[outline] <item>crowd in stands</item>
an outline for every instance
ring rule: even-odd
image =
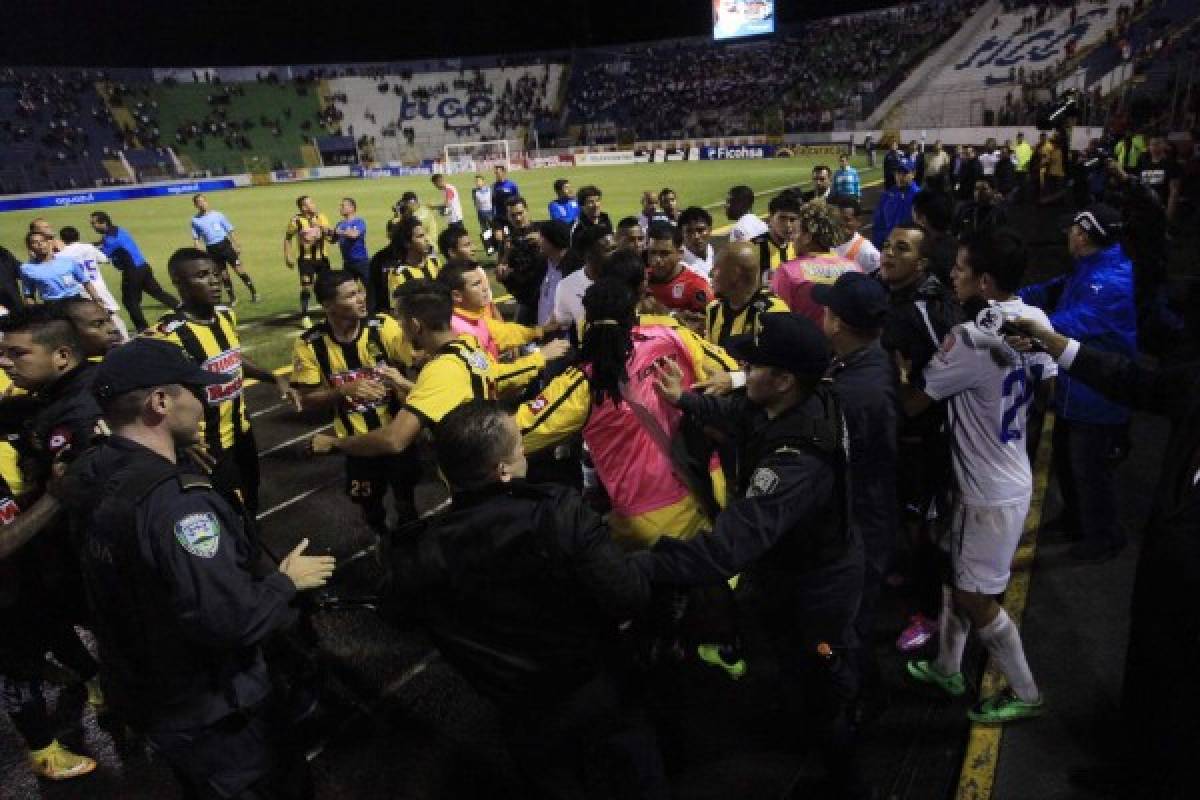
[[[969,0],[917,3],[878,13],[818,21],[752,48],[716,46],[705,38],[634,47],[592,63],[573,77],[569,102],[574,122],[611,122],[647,137],[729,134],[763,130],[760,111],[780,109],[786,130],[830,129],[833,117],[845,113],[856,95],[873,87],[915,60],[954,31],[976,5]],[[740,124],[745,130],[730,129]]]

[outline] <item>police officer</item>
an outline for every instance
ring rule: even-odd
[[[114,351],[97,370],[93,391],[112,430],[112,437],[77,460],[68,472],[66,496],[83,543],[84,578],[94,608],[97,637],[103,654],[105,687],[113,707],[169,764],[191,798],[290,798],[311,796],[305,760],[298,753],[290,754],[274,721],[274,704],[260,643],[295,620],[291,603],[297,592],[322,586],[334,571],[333,557],[305,555],[305,539],[275,569],[260,577],[252,571],[251,548],[240,517],[204,478],[177,461],[178,452],[198,443],[204,407],[196,393],[228,379],[194,365],[178,347],[160,340],[138,339]]]
[[[573,490],[554,484],[528,484],[521,435],[514,420],[491,400],[474,400],[449,411],[434,430],[438,467],[453,489],[450,510],[415,523],[393,551],[392,600],[402,613],[415,615],[433,636],[443,656],[500,709],[508,746],[536,798],[583,798],[584,759],[602,743],[614,750],[622,767],[609,774],[623,785],[613,793],[619,797],[666,798],[669,793],[652,730],[622,695],[620,676],[608,661],[617,646],[618,626],[649,603],[650,585],[616,544],[603,520]]]
[[[682,391],[679,368],[668,361],[658,363],[660,395],[705,425],[727,433],[735,441],[738,456],[734,498],[715,520],[713,533],[683,541],[664,535],[642,565],[656,584],[691,585],[719,582],[743,572],[739,596],[761,623],[779,658],[787,693],[796,696],[808,721],[799,729],[811,732],[826,761],[830,797],[858,797],[864,794],[857,771],[850,712],[858,686],[849,655],[856,643],[853,627],[863,585],[862,545],[847,520],[847,457],[842,413],[832,388],[822,380],[830,364],[828,345],[821,331],[809,320],[791,312],[762,315],[759,332],[729,338],[727,351],[748,365],[745,394],[717,396]]]

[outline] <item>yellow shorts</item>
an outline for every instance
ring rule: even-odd
[[[609,524],[615,541],[626,549],[633,550],[650,548],[659,537],[664,535],[686,540],[701,532],[711,529],[712,524],[700,503],[689,494],[675,503],[652,511],[628,517],[615,514],[610,515]],[[710,473],[715,498],[720,506],[724,507],[726,500],[726,489],[723,472],[718,469]]]

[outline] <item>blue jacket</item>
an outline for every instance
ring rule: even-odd
[[[895,186],[885,191],[881,196],[874,215],[872,242],[880,249],[893,228],[903,223],[911,221],[913,200],[920,188],[914,180],[905,191]]]
[[[1041,284],[1026,287],[1019,292],[1023,300],[1046,311],[1055,330],[1094,348],[1131,357],[1136,356],[1136,316],[1131,262],[1118,244],[1078,260],[1072,273]],[[1059,372],[1055,401],[1056,412],[1067,420],[1097,424],[1119,424],[1128,421],[1130,413],[1127,407],[1110,401],[1068,373]],[[1049,307],[1053,295],[1062,289],[1053,311]]]
[[[99,248],[110,260],[115,268],[122,270],[129,268],[140,268],[146,266],[146,261],[133,238],[125,229],[115,228],[109,233],[104,235],[100,243]]]

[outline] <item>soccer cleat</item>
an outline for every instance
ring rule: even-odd
[[[259,296],[257,292],[253,291],[251,293],[251,303],[256,305],[259,301]]]
[[[916,681],[937,687],[952,697],[961,697],[966,691],[965,679],[960,671],[951,675],[943,675],[929,660],[911,660],[906,663],[907,674]]]
[[[1034,702],[1026,702],[1017,697],[1010,688],[1006,688],[997,694],[982,700],[968,711],[968,718],[976,723],[996,725],[1040,716],[1045,710],[1044,700],[1040,698]]]
[[[87,695],[86,699],[88,704],[92,707],[97,715],[101,715],[107,712],[108,709],[105,697],[99,681],[99,677],[94,677],[85,682],[85,686]]]
[[[301,317],[300,323],[302,328],[306,330],[312,328],[312,322],[308,314]]]
[[[736,655],[731,648],[713,644],[702,644],[697,647],[697,655],[702,662],[723,669],[732,680],[738,680],[745,675],[748,670],[748,666],[745,660],[739,657],[734,660],[728,660],[722,651],[727,651],[731,658]]]
[[[928,618],[918,612],[910,618],[910,623],[901,633],[896,642],[897,649],[901,652],[907,653],[915,651],[925,646],[937,632],[937,621]]]
[[[96,763],[92,758],[74,753],[63,746],[55,739],[46,747],[30,753],[31,769],[40,777],[52,780],[65,780],[90,774],[96,767]]]

